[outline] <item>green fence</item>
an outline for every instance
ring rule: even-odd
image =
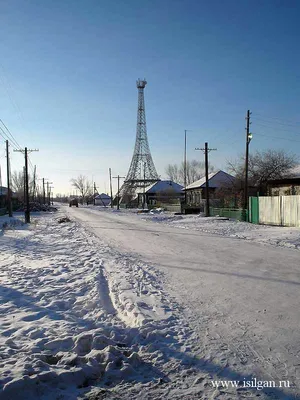
[[[259,224],[259,198],[257,197],[250,197],[249,200],[249,222],[256,224]]]
[[[243,209],[225,208],[210,208],[210,215],[213,216],[217,216],[231,218],[236,219],[242,221],[247,221],[248,219],[248,214],[247,210]]]

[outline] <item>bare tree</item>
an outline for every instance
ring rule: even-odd
[[[92,183],[90,182],[86,176],[80,175],[76,178],[72,178],[71,181],[73,187],[79,190],[80,193],[82,198],[82,203],[83,203],[86,197],[91,195],[92,193]]]
[[[25,186],[24,177],[24,171],[13,171],[11,175],[11,183],[12,189],[17,195],[20,199],[24,198],[24,184]],[[33,180],[30,175],[29,173],[28,175],[29,189],[30,194],[33,188]]]
[[[269,149],[262,151],[257,151],[249,155],[249,170],[248,175],[249,185],[257,187],[260,191],[264,191],[266,187],[267,181],[274,179],[281,179],[292,175],[291,170],[298,164],[296,155],[289,154],[283,150],[275,150]],[[240,180],[244,180],[245,170],[245,159],[242,155],[238,160],[232,161],[228,161],[227,164],[229,171],[234,174]]]
[[[22,193],[22,192],[24,189],[24,176],[23,172],[19,171],[14,171],[11,175],[11,180],[12,190],[17,193]]]
[[[191,161],[187,161],[186,165],[187,185],[188,185],[203,177],[205,174],[205,163],[197,160],[193,160]],[[184,167],[184,161],[180,164],[171,164],[167,165],[165,171],[169,179],[179,184],[184,185],[185,180],[184,173],[185,168]],[[213,172],[214,168],[213,166],[209,165],[209,172]]]
[[[168,164],[165,170],[166,173],[168,178],[172,181],[177,182],[175,183],[180,183],[180,177],[179,168],[177,164]]]

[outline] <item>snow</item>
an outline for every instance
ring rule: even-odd
[[[24,222],[25,218],[23,217],[24,215],[24,213],[14,213],[16,214],[12,217],[6,216],[8,215],[0,216],[0,229],[2,230],[7,228],[12,229],[16,228],[17,226],[19,230],[23,225],[23,227],[25,226]]]
[[[0,273],[1,279],[1,306],[0,313],[1,325],[0,348],[1,359],[0,370],[2,391],[1,399],[24,399],[47,398],[75,399],[84,388],[99,380],[108,386],[123,381],[138,380],[142,382],[154,381],[164,376],[153,368],[148,371],[147,365],[149,361],[154,364],[164,357],[161,352],[165,340],[168,344],[180,332],[184,332],[184,327],[174,328],[177,323],[172,311],[172,304],[165,296],[159,282],[159,273],[149,266],[140,263],[131,257],[120,254],[94,238],[75,222],[58,224],[59,214],[46,216],[36,216],[29,229],[22,230],[6,228],[1,239]]]
[[[175,215],[161,211],[155,214],[138,214],[136,210],[118,210],[94,206],[74,208],[61,206],[57,213],[33,213],[30,226],[24,224],[22,213],[13,218],[0,217],[0,282],[0,398],[5,400],[91,399],[146,399],[255,398],[257,389],[212,388],[211,379],[249,379],[253,376],[277,380],[287,378],[297,387],[298,381],[299,310],[297,296],[299,281],[299,252],[278,246],[299,248],[299,229],[259,226],[216,218]],[[285,390],[276,389],[259,391],[260,398],[290,398]],[[58,223],[63,216],[69,216],[70,222]],[[288,393],[299,394],[299,390]]]
[[[221,217],[204,217],[198,214],[196,215],[176,215],[166,212],[159,211],[157,216],[143,216],[143,218],[155,222],[160,222],[175,227],[183,229],[194,230],[202,232],[214,234],[227,237],[231,237],[248,240],[253,242],[282,247],[300,249],[300,229],[291,227],[282,227],[262,225],[258,225]]]

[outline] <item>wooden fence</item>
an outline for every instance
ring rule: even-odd
[[[259,223],[262,224],[274,225],[287,226],[300,227],[300,195],[293,195],[291,196],[276,196],[272,197],[268,196],[263,196],[258,198],[259,206]]]

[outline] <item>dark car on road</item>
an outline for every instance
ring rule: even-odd
[[[71,199],[69,203],[69,207],[75,206],[78,207],[78,199],[76,198],[72,199]]]

